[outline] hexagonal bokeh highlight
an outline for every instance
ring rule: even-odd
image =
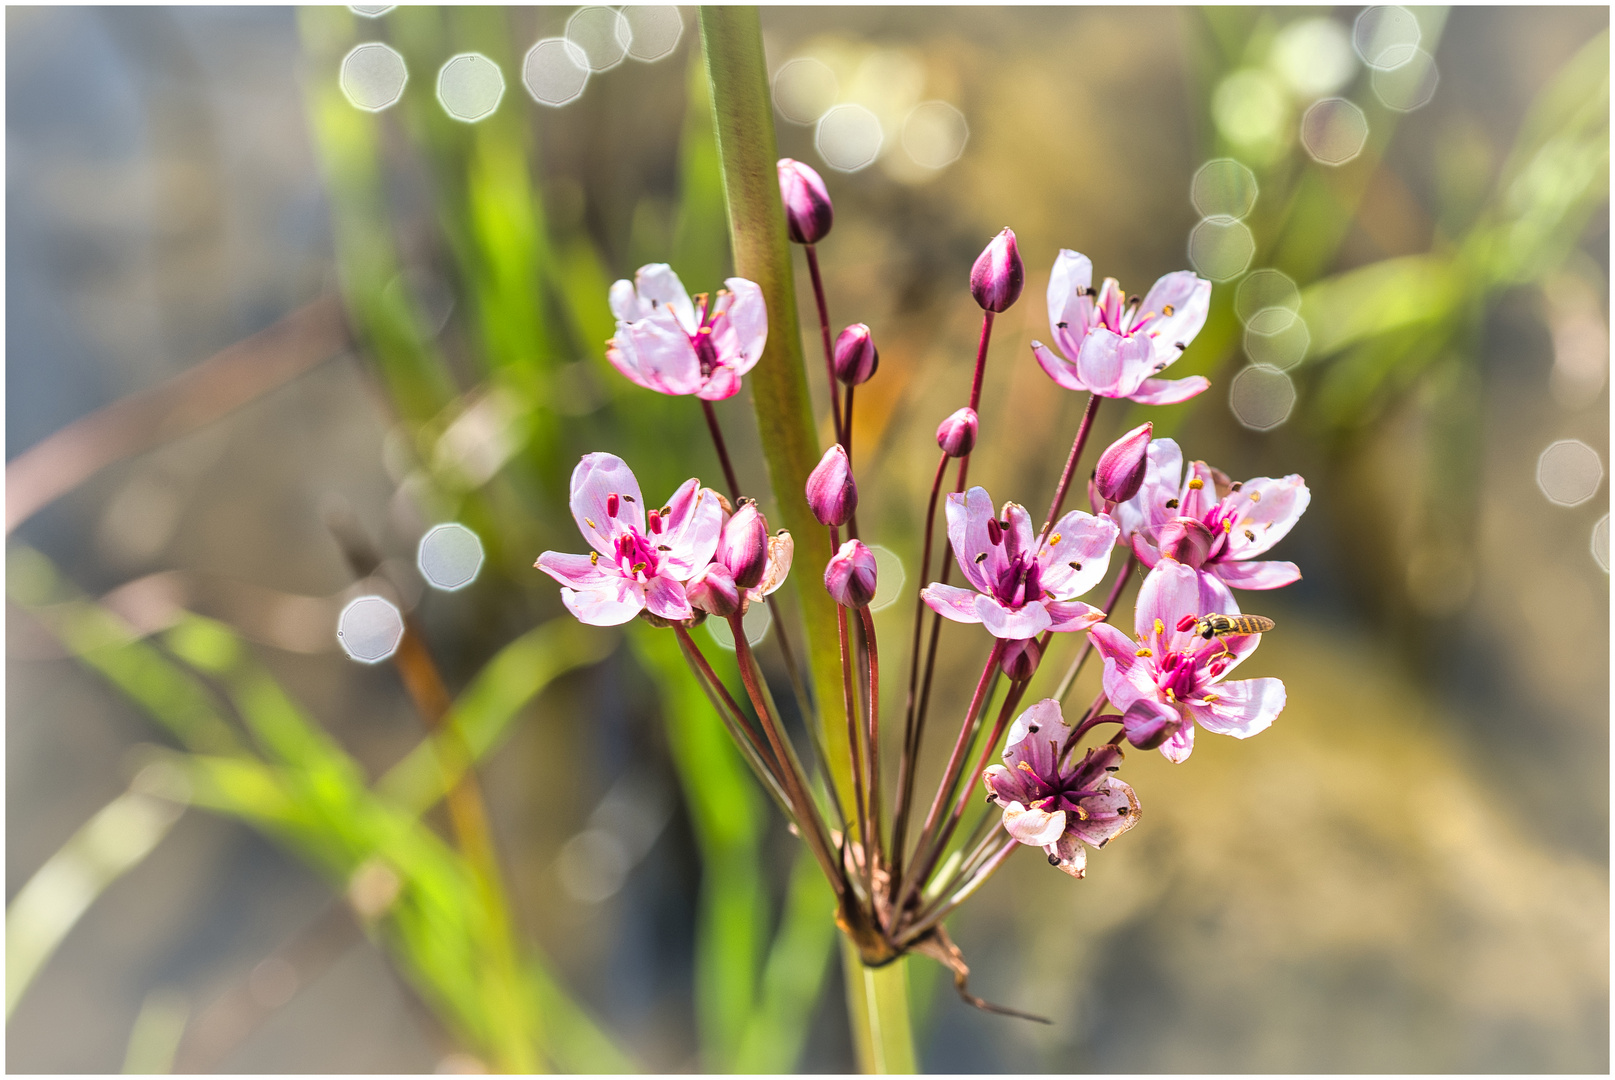
[[[750,605],[742,620],[748,643],[755,647],[763,641],[771,626],[771,614],[767,603],[755,603]],[[710,637],[723,649],[733,651],[735,647],[734,638],[727,620],[710,616],[705,623]]]
[[[352,105],[363,110],[375,112],[388,108],[399,100],[409,77],[403,56],[380,41],[357,45],[343,58],[339,74],[339,86]]]
[[[1268,268],[1253,271],[1242,280],[1236,292],[1234,303],[1235,313],[1243,325],[1250,326],[1254,323],[1259,333],[1272,333],[1286,328],[1300,309],[1301,299],[1299,291],[1293,280],[1280,271]]]
[[[505,90],[504,76],[497,64],[482,54],[467,53],[454,56],[440,69],[437,88],[437,99],[448,114],[463,122],[474,122],[484,119],[496,110]]]
[[[1536,479],[1539,489],[1552,503],[1568,507],[1583,504],[1595,495],[1603,479],[1603,467],[1598,452],[1580,440],[1568,439],[1553,442],[1539,456]]]
[[[353,13],[362,17],[371,18],[376,18],[386,14],[395,9],[397,5],[348,5],[349,10]]]
[[[1216,282],[1230,281],[1246,271],[1255,253],[1255,241],[1250,229],[1241,222],[1229,217],[1219,216],[1204,219],[1195,226],[1189,237],[1188,256],[1192,266],[1202,276]]]
[[[622,15],[628,30],[628,55],[637,61],[654,62],[672,53],[680,41],[684,26],[679,8],[669,5],[638,5],[622,8]]]
[[[586,66],[593,72],[604,72],[621,64],[628,54],[632,34],[626,17],[614,8],[603,6],[586,6],[578,9],[567,21],[565,39],[579,50],[585,59]]]
[[[1292,380],[1282,371],[1268,366],[1252,365],[1238,372],[1230,382],[1229,400],[1231,411],[1240,424],[1252,430],[1264,431],[1273,429],[1285,422],[1293,409],[1296,399],[1296,391]]]
[[[856,172],[873,163],[880,153],[884,135],[879,119],[871,110],[857,104],[841,104],[828,109],[819,119],[815,139],[815,143],[821,157],[830,167],[842,172]]]
[[[479,538],[472,530],[458,523],[446,523],[434,527],[424,535],[418,546],[417,565],[424,578],[435,588],[446,591],[455,591],[465,587],[475,580],[485,559],[484,550]]]
[[[900,597],[906,581],[906,573],[902,560],[896,553],[881,545],[870,545],[870,549],[876,560],[877,588],[876,594],[870,605],[871,611],[879,611],[894,604]]]
[[[1357,157],[1366,145],[1369,129],[1366,114],[1354,103],[1342,98],[1327,98],[1314,103],[1303,116],[1301,124],[1301,141],[1308,154],[1318,163],[1331,166],[1343,165]]]
[[[787,62],[778,69],[773,80],[773,99],[776,108],[785,119],[800,125],[814,124],[834,105],[839,94],[839,82],[833,70],[821,61],[810,57],[798,57]]]
[[[1281,308],[1265,310],[1247,326],[1244,338],[1244,348],[1249,361],[1255,365],[1272,367],[1282,371],[1292,368],[1304,359],[1310,346],[1310,330],[1305,320],[1293,313]],[[1271,330],[1259,328],[1274,318],[1283,318],[1283,325]]]
[[[364,663],[378,663],[392,656],[401,641],[404,630],[403,618],[398,608],[385,598],[378,596],[363,596],[349,603],[339,615],[337,633],[339,644],[351,659]]]
[[[1191,185],[1191,200],[1197,212],[1204,218],[1219,217],[1242,219],[1252,211],[1258,195],[1256,175],[1248,167],[1230,157],[1207,161],[1195,172]]]
[[[1341,24],[1326,16],[1300,19],[1287,25],[1276,35],[1270,55],[1271,64],[1293,91],[1301,97],[1315,97],[1333,94],[1349,83],[1355,72],[1357,64],[1349,33]]]
[[[1372,68],[1386,70],[1405,64],[1422,39],[1422,31],[1415,16],[1405,8],[1396,5],[1366,7],[1359,15],[1354,24],[1352,39],[1354,48],[1362,62]]]
[[[960,157],[969,137],[969,127],[964,115],[952,105],[943,101],[926,101],[914,107],[904,121],[901,132],[901,140],[904,150],[915,163],[927,169],[942,169],[951,164]]]
[[[1591,551],[1598,564],[1607,574],[1610,570],[1610,554],[1609,515],[1605,514],[1594,526],[1591,537]]]
[[[1406,61],[1394,68],[1373,70],[1370,82],[1374,93],[1386,107],[1398,112],[1410,112],[1422,107],[1432,100],[1439,84],[1439,73],[1434,58],[1422,48],[1414,48]]]
[[[587,58],[578,48],[563,38],[551,38],[538,41],[526,54],[523,65],[523,84],[536,102],[553,107],[560,107],[577,99],[584,91],[590,74]]]

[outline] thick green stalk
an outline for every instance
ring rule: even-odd
[[[817,581],[831,554],[826,531],[814,519],[803,495],[807,478],[821,456],[811,410],[795,297],[791,255],[777,179],[777,151],[758,12],[751,7],[702,7],[699,15],[702,43],[711,88],[715,133],[723,174],[736,275],[758,283],[769,314],[769,336],[762,359],[747,377],[780,519],[795,537],[797,574],[792,575],[808,633],[808,659],[821,733],[844,799],[853,791],[844,707],[837,690],[841,676],[835,605]],[[864,1070],[871,1072],[902,1072],[914,1069],[903,960],[877,970],[865,969],[849,944],[845,946],[849,1015]]]

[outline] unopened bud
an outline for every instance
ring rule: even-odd
[[[997,313],[1007,310],[1020,296],[1024,283],[1024,268],[1013,231],[1005,227],[986,247],[973,265],[970,281],[972,296],[984,310]]]
[[[862,608],[871,602],[875,595],[877,584],[877,564],[872,551],[859,540],[850,540],[843,544],[827,566],[824,577],[825,587],[837,604],[847,607]]]
[[[726,566],[718,561],[708,565],[685,585],[686,598],[693,609],[721,617],[727,617],[740,611],[741,593],[734,578]]]
[[[1147,466],[1147,452],[1153,429],[1151,423],[1147,422],[1125,434],[1102,453],[1098,461],[1094,479],[1100,494],[1110,502],[1121,503],[1133,498],[1142,486]]]
[[[1141,749],[1155,749],[1164,743],[1181,725],[1181,720],[1176,711],[1151,698],[1140,698],[1120,717],[1128,742]]]
[[[1176,560],[1197,570],[1204,564],[1213,543],[1213,537],[1209,529],[1201,522],[1191,518],[1179,517],[1163,525],[1158,532],[1158,546],[1162,555]]]
[[[852,518],[857,506],[857,489],[845,449],[838,443],[832,445],[809,476],[805,491],[807,500],[817,520],[824,525],[840,526]]]
[[[714,556],[715,561],[724,565],[732,575],[734,584],[743,589],[753,588],[761,582],[766,568],[768,556],[768,524],[754,502],[743,502],[723,526]]]
[[[1000,658],[1000,668],[1005,675],[1014,681],[1026,681],[1037,671],[1041,657],[1041,649],[1035,638],[1026,639],[1005,641],[1003,651]]]
[[[833,351],[834,372],[837,379],[845,385],[859,385],[867,381],[875,374],[878,367],[879,357],[868,326],[860,322],[845,328],[837,338]]]
[[[812,167],[790,158],[782,158],[776,163],[790,240],[800,244],[815,244],[829,232],[833,221],[833,209],[827,190],[821,177]]]
[[[936,433],[937,444],[948,457],[962,457],[972,452],[976,444],[979,422],[975,409],[966,406],[949,415],[939,426]]]

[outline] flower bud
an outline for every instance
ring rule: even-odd
[[[1141,749],[1156,749],[1181,727],[1182,721],[1176,711],[1150,698],[1140,698],[1120,718],[1129,743]]]
[[[768,528],[766,520],[753,501],[744,501],[723,526],[714,556],[715,561],[725,566],[732,576],[734,584],[743,590],[758,586],[763,577],[768,557]]]
[[[1013,231],[1005,227],[986,247],[973,265],[970,281],[971,291],[977,303],[985,310],[996,313],[1005,311],[1019,299],[1024,283],[1024,268]]]
[[[833,209],[827,190],[821,177],[812,167],[790,158],[781,158],[777,164],[778,173],[789,236],[792,241],[801,244],[815,244],[829,232],[833,221]]]
[[[825,587],[837,604],[847,607],[862,608],[871,602],[875,595],[877,584],[877,563],[871,550],[859,540],[850,540],[843,544],[827,566],[824,577]]]
[[[857,489],[845,449],[839,443],[832,445],[809,476],[806,486],[806,499],[820,524],[838,526],[848,522],[855,512],[857,504]]]
[[[1125,434],[1102,453],[1098,461],[1094,479],[1100,494],[1111,503],[1123,503],[1134,497],[1142,486],[1147,467],[1147,452],[1153,430],[1152,423],[1147,422]]]
[[[1161,555],[1175,559],[1197,570],[1204,564],[1213,542],[1211,531],[1201,522],[1191,518],[1179,517],[1163,525],[1158,532],[1158,545]]]
[[[739,612],[741,603],[741,592],[728,568],[720,562],[713,562],[695,575],[685,586],[686,596],[691,608],[721,617],[727,617]]]
[[[961,457],[972,452],[976,443],[979,423],[977,412],[968,406],[956,411],[945,419],[939,426],[936,433],[937,443],[948,457]]]
[[[1029,679],[1037,670],[1041,657],[1041,649],[1035,638],[1005,641],[1000,660],[1000,667],[1003,673],[1012,680],[1021,681]]]
[[[833,365],[836,378],[845,385],[858,385],[867,381],[875,374],[878,367],[879,355],[872,339],[869,327],[865,324],[858,323],[849,326],[842,331],[836,340],[833,351]]]

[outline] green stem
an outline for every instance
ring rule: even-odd
[[[797,540],[796,561],[803,571],[793,577],[807,631],[809,671],[817,704],[819,730],[830,758],[827,771],[839,778],[844,814],[854,816],[851,760],[843,701],[837,691],[841,676],[836,605],[818,584],[818,572],[830,559],[827,534],[814,519],[802,493],[821,453],[812,416],[794,289],[791,258],[777,176],[777,150],[758,12],[752,7],[702,7],[699,12],[702,46],[711,87],[715,134],[724,182],[736,275],[758,283],[769,313],[769,334],[763,356],[747,379],[763,441],[764,456],[781,519]],[[903,961],[867,973],[854,950],[847,952],[849,1013],[856,1041],[870,1052],[861,1054],[861,1064],[870,1071],[912,1071],[914,1064]]]

